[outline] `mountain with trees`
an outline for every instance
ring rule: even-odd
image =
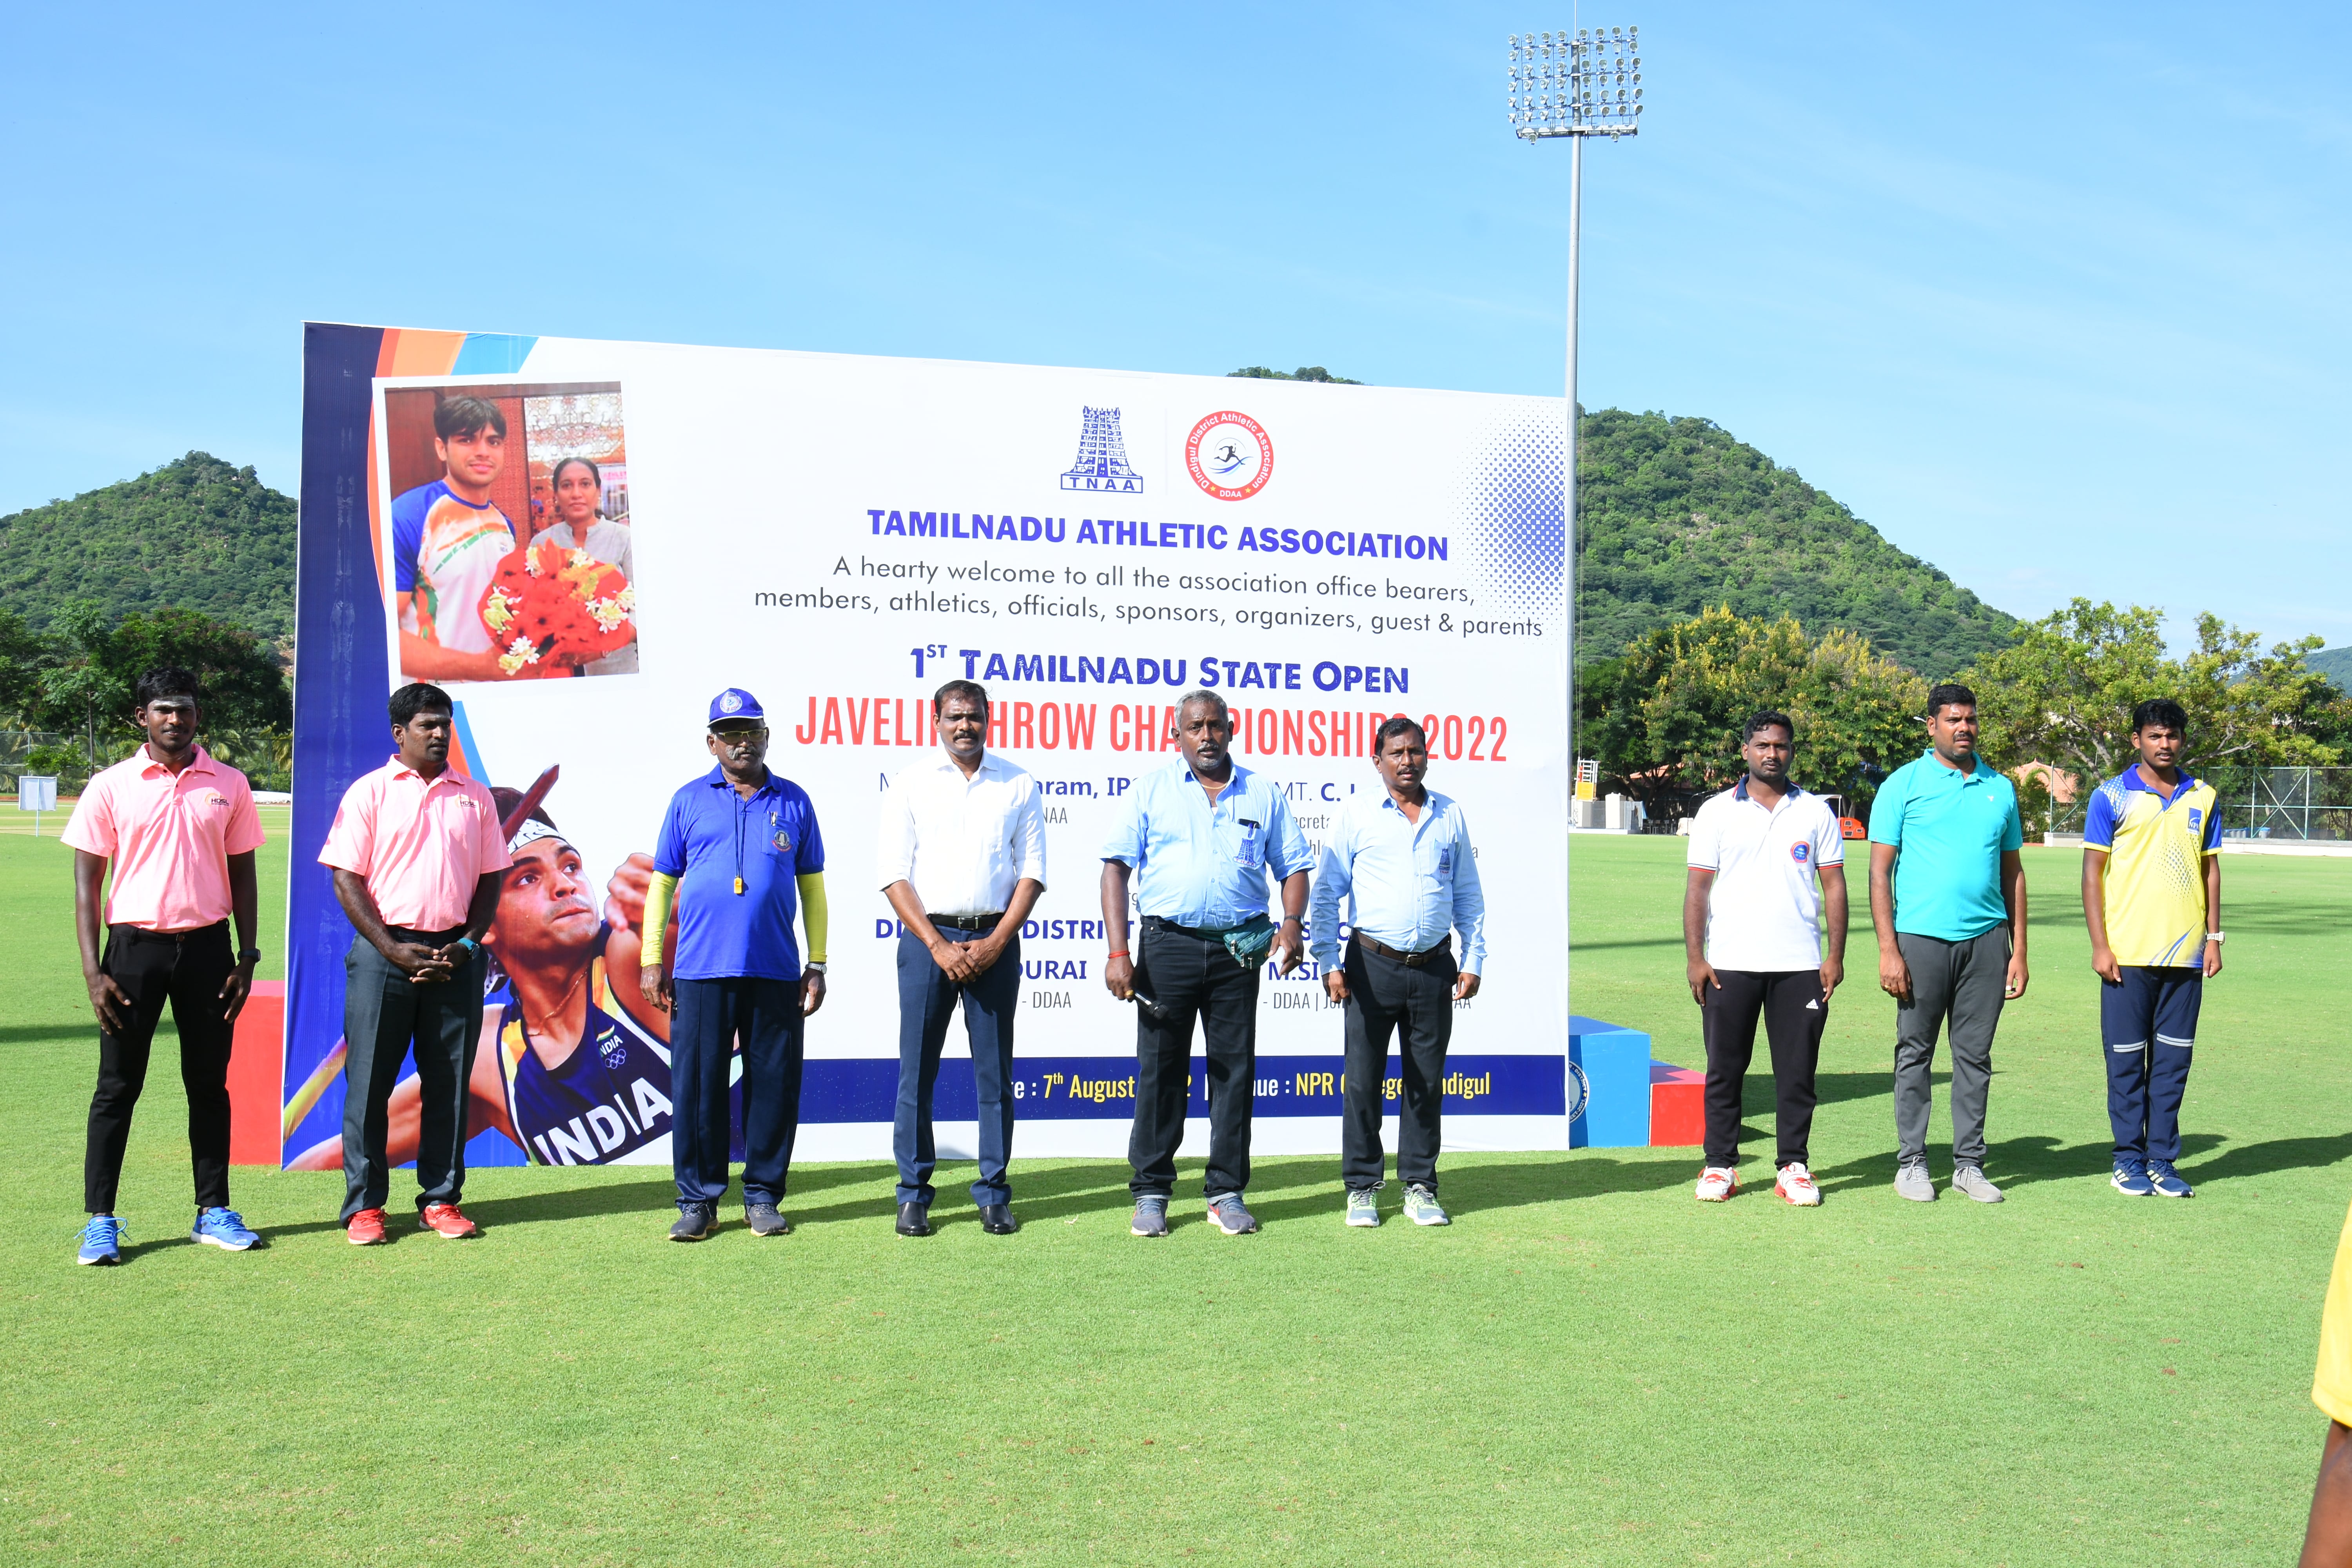
[[[145,475],[0,518],[0,604],[35,631],[44,631],[69,602],[91,605],[106,622],[175,609],[248,630],[268,643],[284,644],[293,634],[297,508],[294,500],[261,483],[251,467],[237,468],[203,452],[192,452]]]
[[[1811,634],[1846,630],[1865,638],[1874,650],[1933,682],[2009,645],[2018,623],[1927,563],[1898,550],[1844,505],[1706,419],[1611,410],[1585,413],[1580,421],[1578,648],[1580,664],[1620,658],[1643,637],[1724,605],[1742,618],[1794,616]]]
[[[1287,380],[1351,385],[1367,384],[1362,382],[1332,374],[1322,366],[1302,366],[1291,373],[1285,373],[1263,366],[1247,366],[1227,373],[1228,377]]]
[[[2316,650],[2305,657],[2304,663],[2308,668],[2323,676],[2340,690],[2352,692],[2352,647]]]

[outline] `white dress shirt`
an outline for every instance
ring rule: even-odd
[[[1018,765],[987,753],[969,779],[952,759],[943,754],[908,767],[894,778],[881,808],[878,833],[878,874],[883,889],[905,879],[931,917],[976,916],[1003,912],[1020,879],[1045,880],[1045,837],[1041,801],[1033,775]]]
[[[1417,821],[1409,820],[1383,788],[1378,795],[1354,795],[1341,807],[1314,881],[1310,914],[1310,951],[1319,965],[1334,969],[1341,963],[1340,900],[1348,900],[1349,928],[1398,951],[1418,952],[1435,946],[1453,931],[1461,934],[1460,970],[1483,975],[1485,962],[1483,889],[1462,807],[1453,798],[1427,790]]]

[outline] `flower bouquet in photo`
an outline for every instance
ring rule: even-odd
[[[634,637],[634,590],[620,570],[581,551],[549,542],[527,545],[509,553],[500,563],[479,608],[483,622],[500,651],[499,668],[507,676],[577,673],[578,667],[626,647]]]

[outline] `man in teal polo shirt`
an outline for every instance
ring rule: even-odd
[[[1982,1172],[1991,1044],[2004,1002],[2022,995],[2027,984],[2027,900],[2021,858],[2022,830],[2014,785],[1977,756],[1976,700],[1966,686],[1940,683],[1928,693],[1928,752],[1888,775],[1871,810],[1871,905],[1880,953],[1880,985],[1898,1002],[1894,1094],[1898,1142],[1897,1193],[1917,1202],[1937,1196],[1927,1166],[1926,1142],[1932,1101],[1931,1070],[1938,1036],[1948,1016],[1952,1055],[1953,1188],[1978,1202],[1998,1203],[2003,1195]]]

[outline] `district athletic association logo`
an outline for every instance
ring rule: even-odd
[[[1271,478],[1276,462],[1270,437],[1255,419],[1238,411],[1223,410],[1204,416],[1192,429],[1186,444],[1186,465],[1192,479],[1206,494],[1223,500],[1243,500],[1257,494]]]
[[[1590,1089],[1589,1080],[1579,1064],[1570,1059],[1568,1063],[1568,1078],[1567,1084],[1569,1100],[1567,1120],[1572,1123],[1583,1116],[1590,1101]]]
[[[1119,408],[1083,407],[1082,431],[1077,454],[1072,467],[1060,476],[1060,488],[1066,490],[1099,491],[1125,494],[1140,494],[1145,481],[1129,467],[1124,447]]]

